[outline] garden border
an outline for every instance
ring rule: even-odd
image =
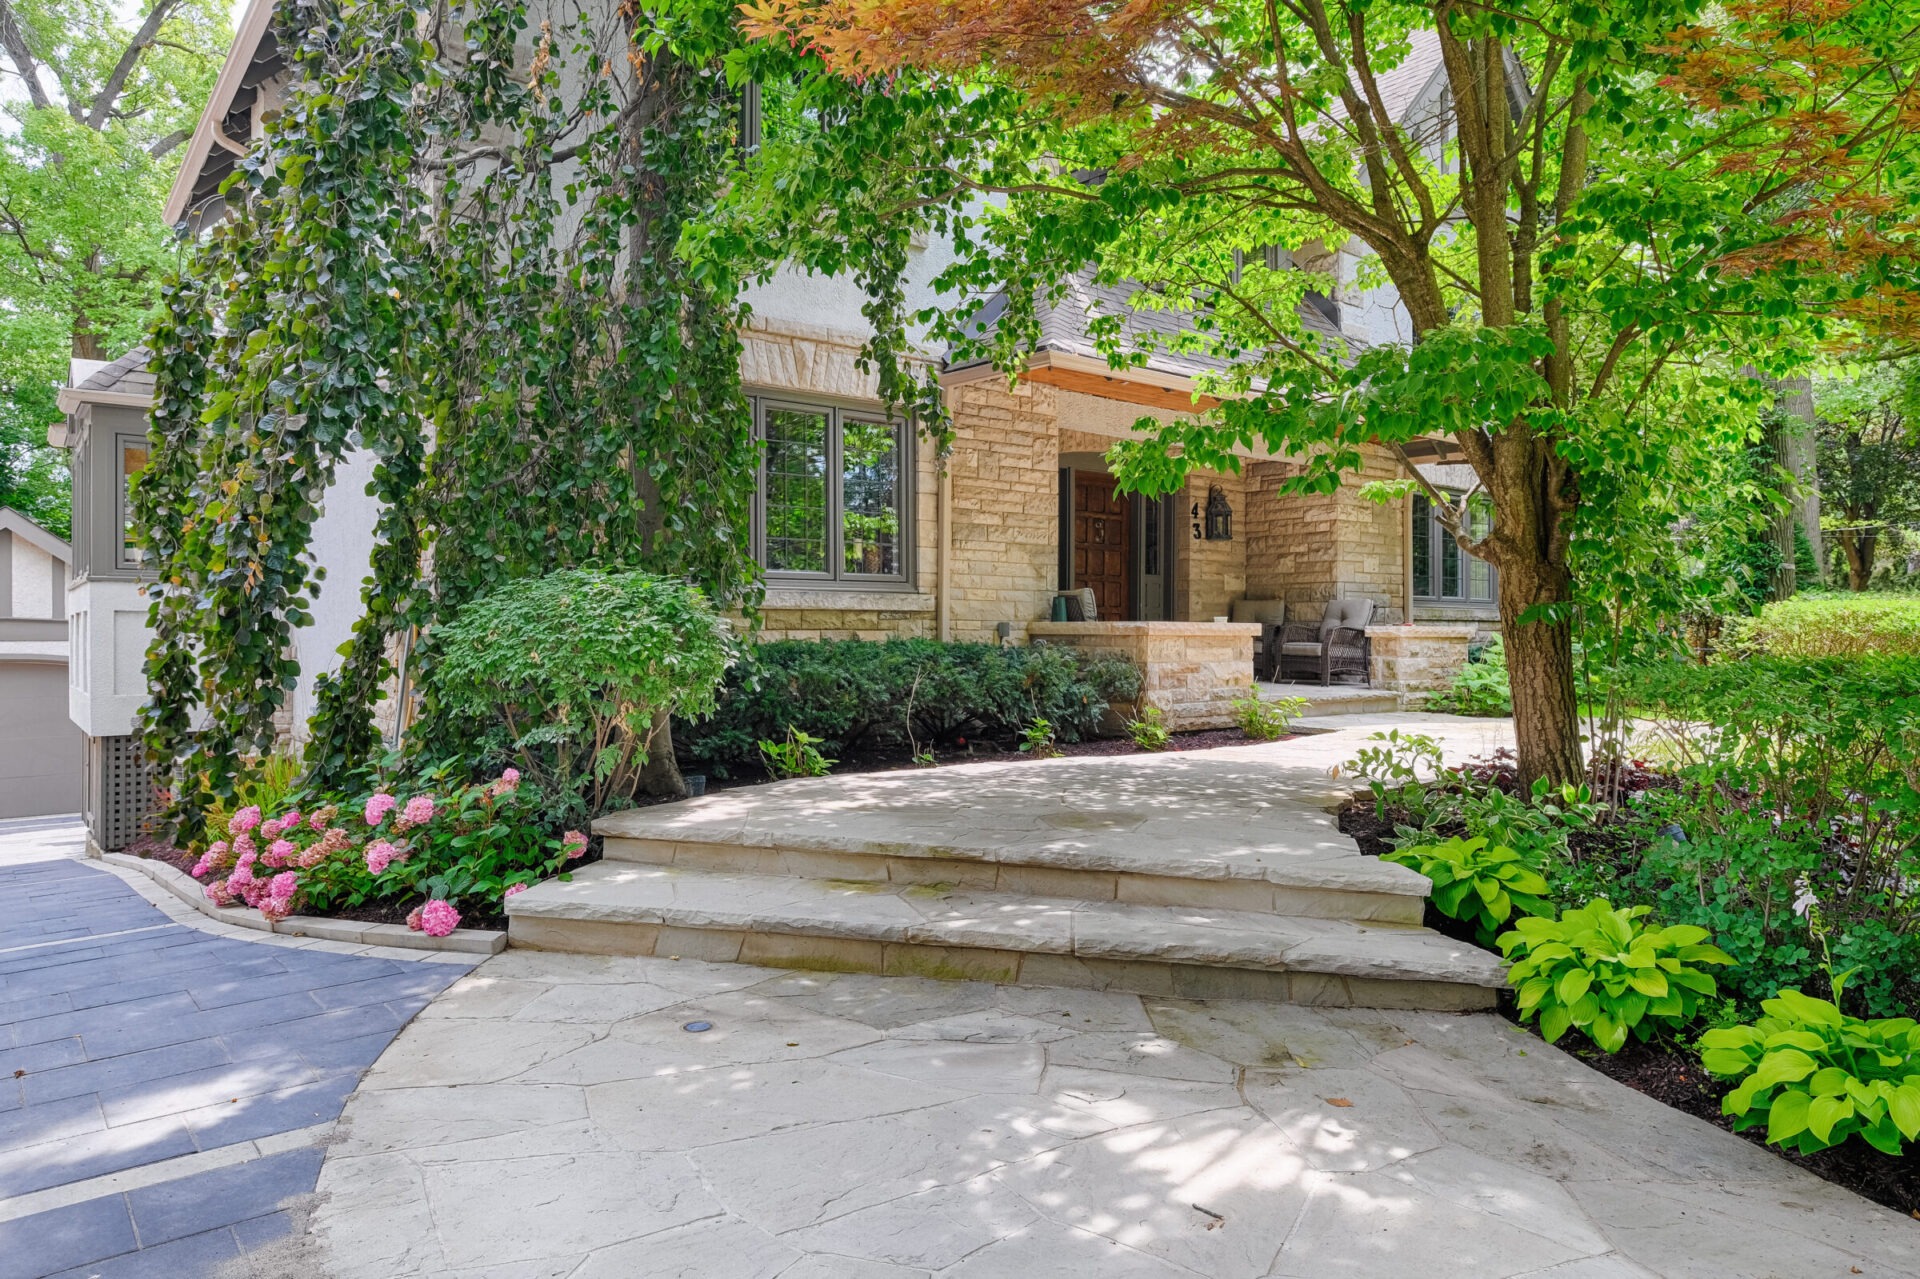
[[[87,857],[142,873],[205,916],[221,922],[261,932],[346,943],[483,955],[498,954],[506,948],[507,934],[500,930],[461,928],[444,937],[432,937],[397,924],[370,923],[293,914],[276,923],[251,910],[218,907],[206,898],[201,884],[171,864],[130,854],[102,852],[88,839]]]

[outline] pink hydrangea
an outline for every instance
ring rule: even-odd
[[[519,770],[508,766],[501,775],[500,780],[506,783],[510,786],[517,785],[521,778]]]
[[[569,830],[562,836],[563,852],[566,858],[570,860],[582,857],[588,849],[588,836],[583,832],[576,830]]]
[[[327,805],[311,814],[307,819],[310,829],[316,832],[325,830],[337,814],[337,806]]]
[[[217,906],[224,908],[232,905],[235,899],[235,895],[225,879],[215,879],[208,883],[204,890],[205,896]]]
[[[365,805],[364,814],[366,825],[377,826],[391,810],[397,806],[398,801],[392,795],[382,792],[370,797]]]
[[[297,808],[290,811],[282,818],[282,833],[290,832],[300,827],[305,819],[303,815]]]
[[[259,903],[259,909],[262,916],[271,922],[279,922],[289,917],[293,913],[291,900],[268,896]]]
[[[391,863],[400,856],[400,850],[390,842],[382,840],[370,844],[366,851],[366,863],[369,873],[377,876],[383,873]]]
[[[238,859],[250,861],[258,855],[257,847],[250,835],[243,833],[236,836],[232,842],[231,849]]]
[[[517,883],[508,887],[503,894],[503,899],[512,897],[527,890],[531,886],[524,883]]]
[[[254,882],[255,878],[252,868],[253,864],[253,857],[249,856],[242,859],[235,867],[227,878],[227,884],[230,889],[237,891]]]
[[[262,858],[269,866],[276,867],[285,866],[297,853],[296,845],[285,839],[276,839]]]
[[[291,901],[298,891],[299,877],[295,871],[283,871],[272,878],[268,885],[269,896],[279,901]]]
[[[429,936],[442,937],[450,935],[459,925],[460,916],[457,910],[447,901],[435,899],[426,903],[419,911],[420,929]]]
[[[260,808],[256,805],[250,805],[237,811],[230,820],[228,827],[229,833],[237,835],[251,831],[261,824],[262,816]]]
[[[213,849],[209,848],[197,861],[191,871],[192,876],[197,879],[203,879],[214,870],[216,859]]]
[[[415,796],[408,800],[396,822],[396,830],[404,830],[423,825],[430,821],[434,815],[435,807],[432,796]]]
[[[422,921],[423,907],[415,907],[408,915],[406,919],[406,925],[411,931],[422,931]]]

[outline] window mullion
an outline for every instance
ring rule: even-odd
[[[842,419],[840,408],[831,408],[827,415],[827,486],[826,498],[828,573],[831,580],[840,581],[844,576],[843,513],[844,491]]]

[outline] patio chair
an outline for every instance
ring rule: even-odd
[[[1289,623],[1281,630],[1279,678],[1289,680],[1315,679],[1324,686],[1333,684],[1335,676],[1356,677],[1353,682],[1370,685],[1370,643],[1364,632],[1371,620],[1376,606],[1371,599],[1342,599],[1329,602],[1320,621]]]
[[[1240,599],[1230,605],[1231,620],[1235,623],[1258,623],[1262,628],[1260,636],[1254,641],[1253,656],[1253,671],[1255,678],[1275,679],[1278,654],[1278,636],[1285,622],[1286,604],[1283,600]]]

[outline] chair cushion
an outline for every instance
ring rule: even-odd
[[[1284,656],[1312,657],[1317,659],[1323,652],[1323,644],[1311,642],[1289,642],[1281,644],[1281,651]]]
[[[1243,599],[1232,602],[1230,610],[1231,620],[1236,623],[1282,624],[1286,621],[1286,602],[1282,600],[1261,600]]]
[[[1363,598],[1345,598],[1328,602],[1321,620],[1320,633],[1323,637],[1333,630],[1340,627],[1363,628],[1370,623],[1375,609],[1374,600]]]

